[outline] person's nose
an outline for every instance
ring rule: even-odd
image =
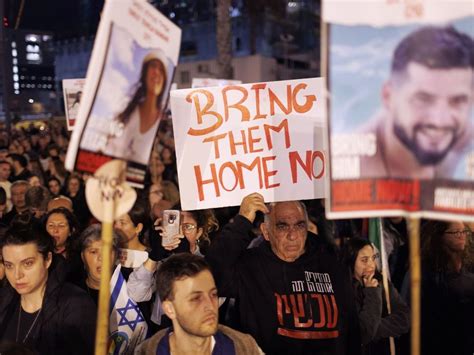
[[[14,272],[15,279],[18,280],[22,279],[24,275],[23,270],[22,271],[21,267],[17,267]]]
[[[287,239],[291,241],[293,241],[297,239],[298,238],[297,233],[293,227],[290,227],[290,228],[287,234]]]
[[[213,298],[215,297],[209,295],[205,295],[204,298],[204,309],[207,310],[214,310],[217,298]]]
[[[438,100],[438,102],[432,106],[430,114],[430,120],[429,118],[430,123],[438,127],[444,127],[452,125],[453,111],[449,104],[446,100]]]

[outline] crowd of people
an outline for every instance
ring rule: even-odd
[[[121,262],[124,251],[131,250],[146,253],[145,261],[138,267],[122,266],[121,271],[127,282],[128,294],[138,305],[148,325],[149,337],[134,350],[138,354],[354,354],[389,354],[394,343],[398,354],[409,354],[410,309],[409,240],[405,221],[400,218],[384,218],[383,227],[389,268],[387,290],[383,286],[379,251],[368,240],[367,219],[330,221],[325,218],[323,200],[269,203],[257,192],[244,197],[240,206],[211,210],[181,211],[171,122],[166,119],[161,122],[150,160],[143,190],[137,190],[138,196],[133,208],[115,221],[111,258],[112,266]],[[84,190],[89,175],[65,171],[64,161],[69,135],[61,124],[53,121],[46,126],[0,131],[0,354],[93,354],[102,258],[101,225],[88,210]],[[473,223],[423,221],[420,237],[422,248],[422,353],[473,354],[472,322],[474,315],[474,266]],[[162,224],[163,211],[172,209],[180,212],[180,227],[178,234],[168,235]],[[163,237],[169,242],[163,247]]]

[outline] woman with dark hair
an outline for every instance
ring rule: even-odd
[[[119,217],[114,223],[114,229],[120,231],[122,239],[121,242],[123,247],[127,249],[142,251],[148,251],[145,233],[149,224],[149,215],[147,206],[145,202],[139,199],[138,198],[131,210],[127,213]]]
[[[61,184],[60,180],[56,177],[53,176],[48,179],[47,186],[52,198],[54,198],[60,195],[61,193]]]
[[[74,215],[68,210],[65,208],[61,207],[52,210],[48,212],[45,218],[45,224],[46,230],[54,242],[55,250],[54,248],[54,253],[62,255],[64,258],[68,258],[75,250],[78,234],[78,222]]]
[[[61,279],[75,283],[81,278],[83,273],[81,265],[81,261],[79,256],[77,242],[78,244],[79,229],[77,220],[73,214],[66,208],[61,207],[49,211],[44,218],[44,224],[46,231],[53,241],[54,245],[54,254],[60,257],[55,260],[53,267],[58,269]]]
[[[342,261],[351,272],[353,280],[353,286],[356,299],[356,304],[359,317],[362,346],[362,354],[367,355],[390,355],[389,337],[398,337],[408,332],[409,328],[409,309],[396,290],[389,282],[390,302],[391,313],[388,313],[387,301],[382,285],[382,276],[377,269],[377,255],[371,243],[367,240],[359,238],[352,238],[346,242],[342,251]]]
[[[150,236],[150,242],[151,248],[148,259],[144,262],[142,266],[134,271],[129,277],[127,286],[130,297],[137,302],[149,301],[156,289],[154,274],[159,266],[160,261],[166,258],[174,252],[188,252],[202,256],[205,251],[211,242],[209,237],[210,233],[218,229],[218,223],[212,210],[197,210],[195,211],[180,211],[180,233],[174,236],[167,236],[163,228],[160,225],[155,227],[158,232],[153,231]],[[161,316],[160,301],[157,294],[154,302],[151,319],[155,324],[161,324]],[[162,238],[171,237],[171,243],[166,247],[162,247]],[[161,218],[154,223],[156,225],[161,222]]]
[[[92,354],[94,345],[95,321],[96,316],[93,303],[84,291],[73,285],[61,282],[55,273],[50,271],[53,255],[53,241],[43,230],[36,220],[26,213],[16,217],[0,242],[0,246],[9,286],[0,289],[0,341],[12,341],[26,345],[41,354]]]
[[[81,176],[73,173],[68,178],[66,182],[66,191],[65,195],[71,199],[73,206],[74,213],[77,218],[79,225],[81,231],[87,227],[91,218],[91,213],[86,202],[85,191],[84,185]]]
[[[428,221],[421,227],[421,256],[423,269],[421,303],[422,307],[421,348],[423,354],[472,354],[474,350],[474,342],[472,322],[474,318],[474,250],[473,233],[465,222]]]
[[[166,60],[159,51],[152,51],[145,56],[142,63],[142,67],[139,80],[134,93],[130,101],[125,108],[117,117],[118,128],[115,136],[111,136],[107,142],[106,151],[107,154],[147,165],[152,145],[158,126],[160,120],[164,112],[163,108],[166,102],[166,96],[168,83],[167,72],[165,64]],[[148,151],[144,152],[143,147],[149,147]]]

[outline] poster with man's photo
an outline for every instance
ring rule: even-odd
[[[69,131],[73,130],[78,112],[81,100],[85,82],[85,78],[79,78],[77,79],[66,79],[62,80],[64,102],[67,127]]]
[[[121,0],[106,2],[102,15],[87,75],[76,124],[68,151],[66,168],[92,173],[109,160],[120,159],[128,161],[127,180],[135,186],[142,186],[146,169],[160,121],[166,114],[169,92],[179,55],[181,30],[151,5],[141,0],[126,1]]]
[[[323,15],[325,23],[325,61],[328,92],[329,137],[331,164],[331,182],[328,193],[328,213],[331,218],[347,218],[411,214],[432,218],[474,220],[474,115],[473,111],[474,9],[471,1],[401,1],[356,1],[326,0],[323,4]]]

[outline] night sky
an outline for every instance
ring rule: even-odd
[[[25,29],[49,31],[54,32],[56,39],[63,39],[81,36],[87,36],[95,34],[100,16],[100,12],[103,6],[104,0],[25,0],[24,8],[20,23],[20,28]],[[5,4],[5,15],[8,19],[10,28],[14,26],[19,10],[20,0],[4,0]]]

